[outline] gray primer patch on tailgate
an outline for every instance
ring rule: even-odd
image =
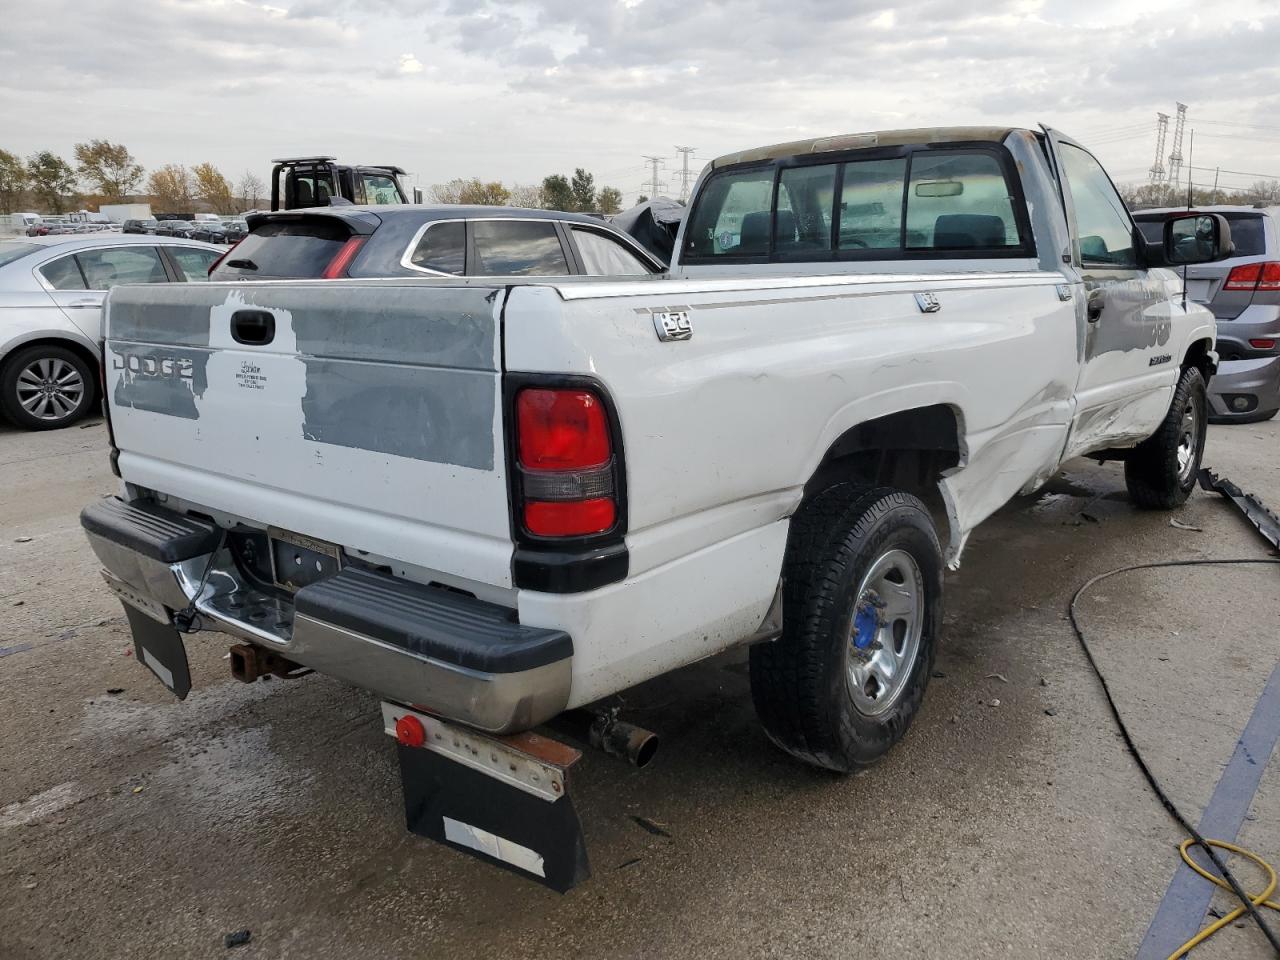
[[[112,370],[120,373],[113,394],[113,404],[119,406],[195,420],[200,419],[195,398],[203,397],[207,384],[206,366],[210,355],[206,349],[167,346],[112,342],[107,343]]]
[[[319,287],[305,287],[287,291],[298,354],[328,358],[379,361],[468,370],[496,371],[495,343],[499,287],[436,287],[426,297],[421,287],[388,285],[376,287],[336,284]],[[246,299],[252,302],[254,290],[246,290]],[[377,304],[376,313],[370,309],[371,301]],[[492,433],[491,422],[485,428]]]
[[[172,344],[183,346],[209,346],[210,307],[204,283],[141,285],[117,288],[109,292],[106,306],[110,339]]]
[[[302,399],[303,437],[314,441],[411,458],[487,470],[494,469],[493,437],[495,406],[495,384],[491,372],[447,369],[308,357],[301,358],[306,367],[306,392]]]

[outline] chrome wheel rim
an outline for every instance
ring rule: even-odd
[[[74,365],[58,357],[44,357],[34,360],[19,372],[16,383],[17,399],[22,409],[35,418],[45,421],[55,421],[65,419],[75,413],[83,401],[86,387],[84,379]]]
[[[1182,412],[1177,450],[1178,478],[1181,484],[1185,484],[1194,470],[1200,429],[1195,399],[1189,397]]]
[[[924,583],[918,566],[911,554],[899,549],[891,549],[880,555],[870,566],[859,584],[847,649],[847,677],[850,695],[858,711],[869,716],[881,715],[892,708],[902,696],[916,663],[924,621]]]

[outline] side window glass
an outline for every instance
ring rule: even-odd
[[[1082,262],[1086,264],[1115,267],[1136,268],[1138,264],[1134,243],[1133,228],[1125,206],[1098,162],[1084,150],[1068,144],[1058,144],[1063,170],[1070,192],[1075,214]]]
[[[473,274],[500,276],[560,276],[569,274],[568,265],[554,224],[546,221],[475,221],[472,228],[477,262]]]
[[[837,243],[839,250],[897,250],[901,246],[902,205],[906,166],[906,158],[852,162],[844,164]]]
[[[190,282],[207,281],[209,271],[212,265],[219,257],[218,253],[197,248],[166,246],[166,251],[177,263],[186,280]]]
[[[362,174],[365,193],[364,203],[378,205],[397,204],[401,202],[393,180],[389,176],[370,174]]]
[[[40,272],[48,283],[58,290],[86,290],[86,283],[75,261],[74,256],[66,256],[38,268]]]
[[[457,275],[463,275],[465,267],[465,224],[461,221],[434,223],[426,229],[410,256],[410,263],[419,268]]]
[[[129,283],[161,283],[169,281],[156,248],[139,246],[86,251],[75,254],[90,290],[106,290],[115,285]]]
[[[770,227],[774,173],[772,167],[725,175],[712,179],[702,192],[687,233],[686,251],[693,256],[751,255],[758,256],[767,254]]]
[[[792,168],[782,170],[778,192],[775,243],[775,253],[791,255],[829,251],[831,243],[831,218],[835,187],[836,165],[827,165]]]
[[[651,271],[643,262],[617,241],[593,230],[582,228],[573,228],[574,237],[585,274],[595,276],[617,276],[648,275]]]
[[[906,249],[947,251],[996,250],[1020,245],[1013,198],[999,162],[991,154],[958,152],[922,153],[912,155],[907,195],[906,222]]]

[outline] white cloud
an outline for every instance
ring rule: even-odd
[[[1280,38],[1275,0],[1240,0],[1187,28],[1196,0],[991,0],[980,5],[944,0],[736,0],[720,4],[678,0],[269,0],[154,0],[140,18],[133,0],[6,0],[5,28],[0,33],[0,148],[26,155],[44,147],[69,156],[73,143],[97,136],[125,142],[147,167],[210,160],[234,177],[249,168],[265,176],[270,157],[320,150],[354,161],[400,163],[427,184],[466,175],[528,183],[581,165],[633,196],[645,176],[641,154],[674,153],[672,144],[694,143],[699,159],[762,143],[881,127],[983,122],[1055,125],[1092,144],[1119,179],[1136,178],[1151,163],[1155,111],[1171,112],[1175,99],[1191,104],[1192,121],[1247,121],[1273,130],[1206,126],[1196,134],[1197,164],[1280,174],[1269,150],[1280,137],[1274,119],[1280,73],[1271,54]]]

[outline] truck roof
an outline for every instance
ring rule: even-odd
[[[787,142],[754,148],[724,155],[711,161],[711,168],[717,168],[732,164],[810,154],[877,147],[940,142],[975,141],[1001,142],[1016,128],[988,126],[957,126],[914,128],[847,134]]]

